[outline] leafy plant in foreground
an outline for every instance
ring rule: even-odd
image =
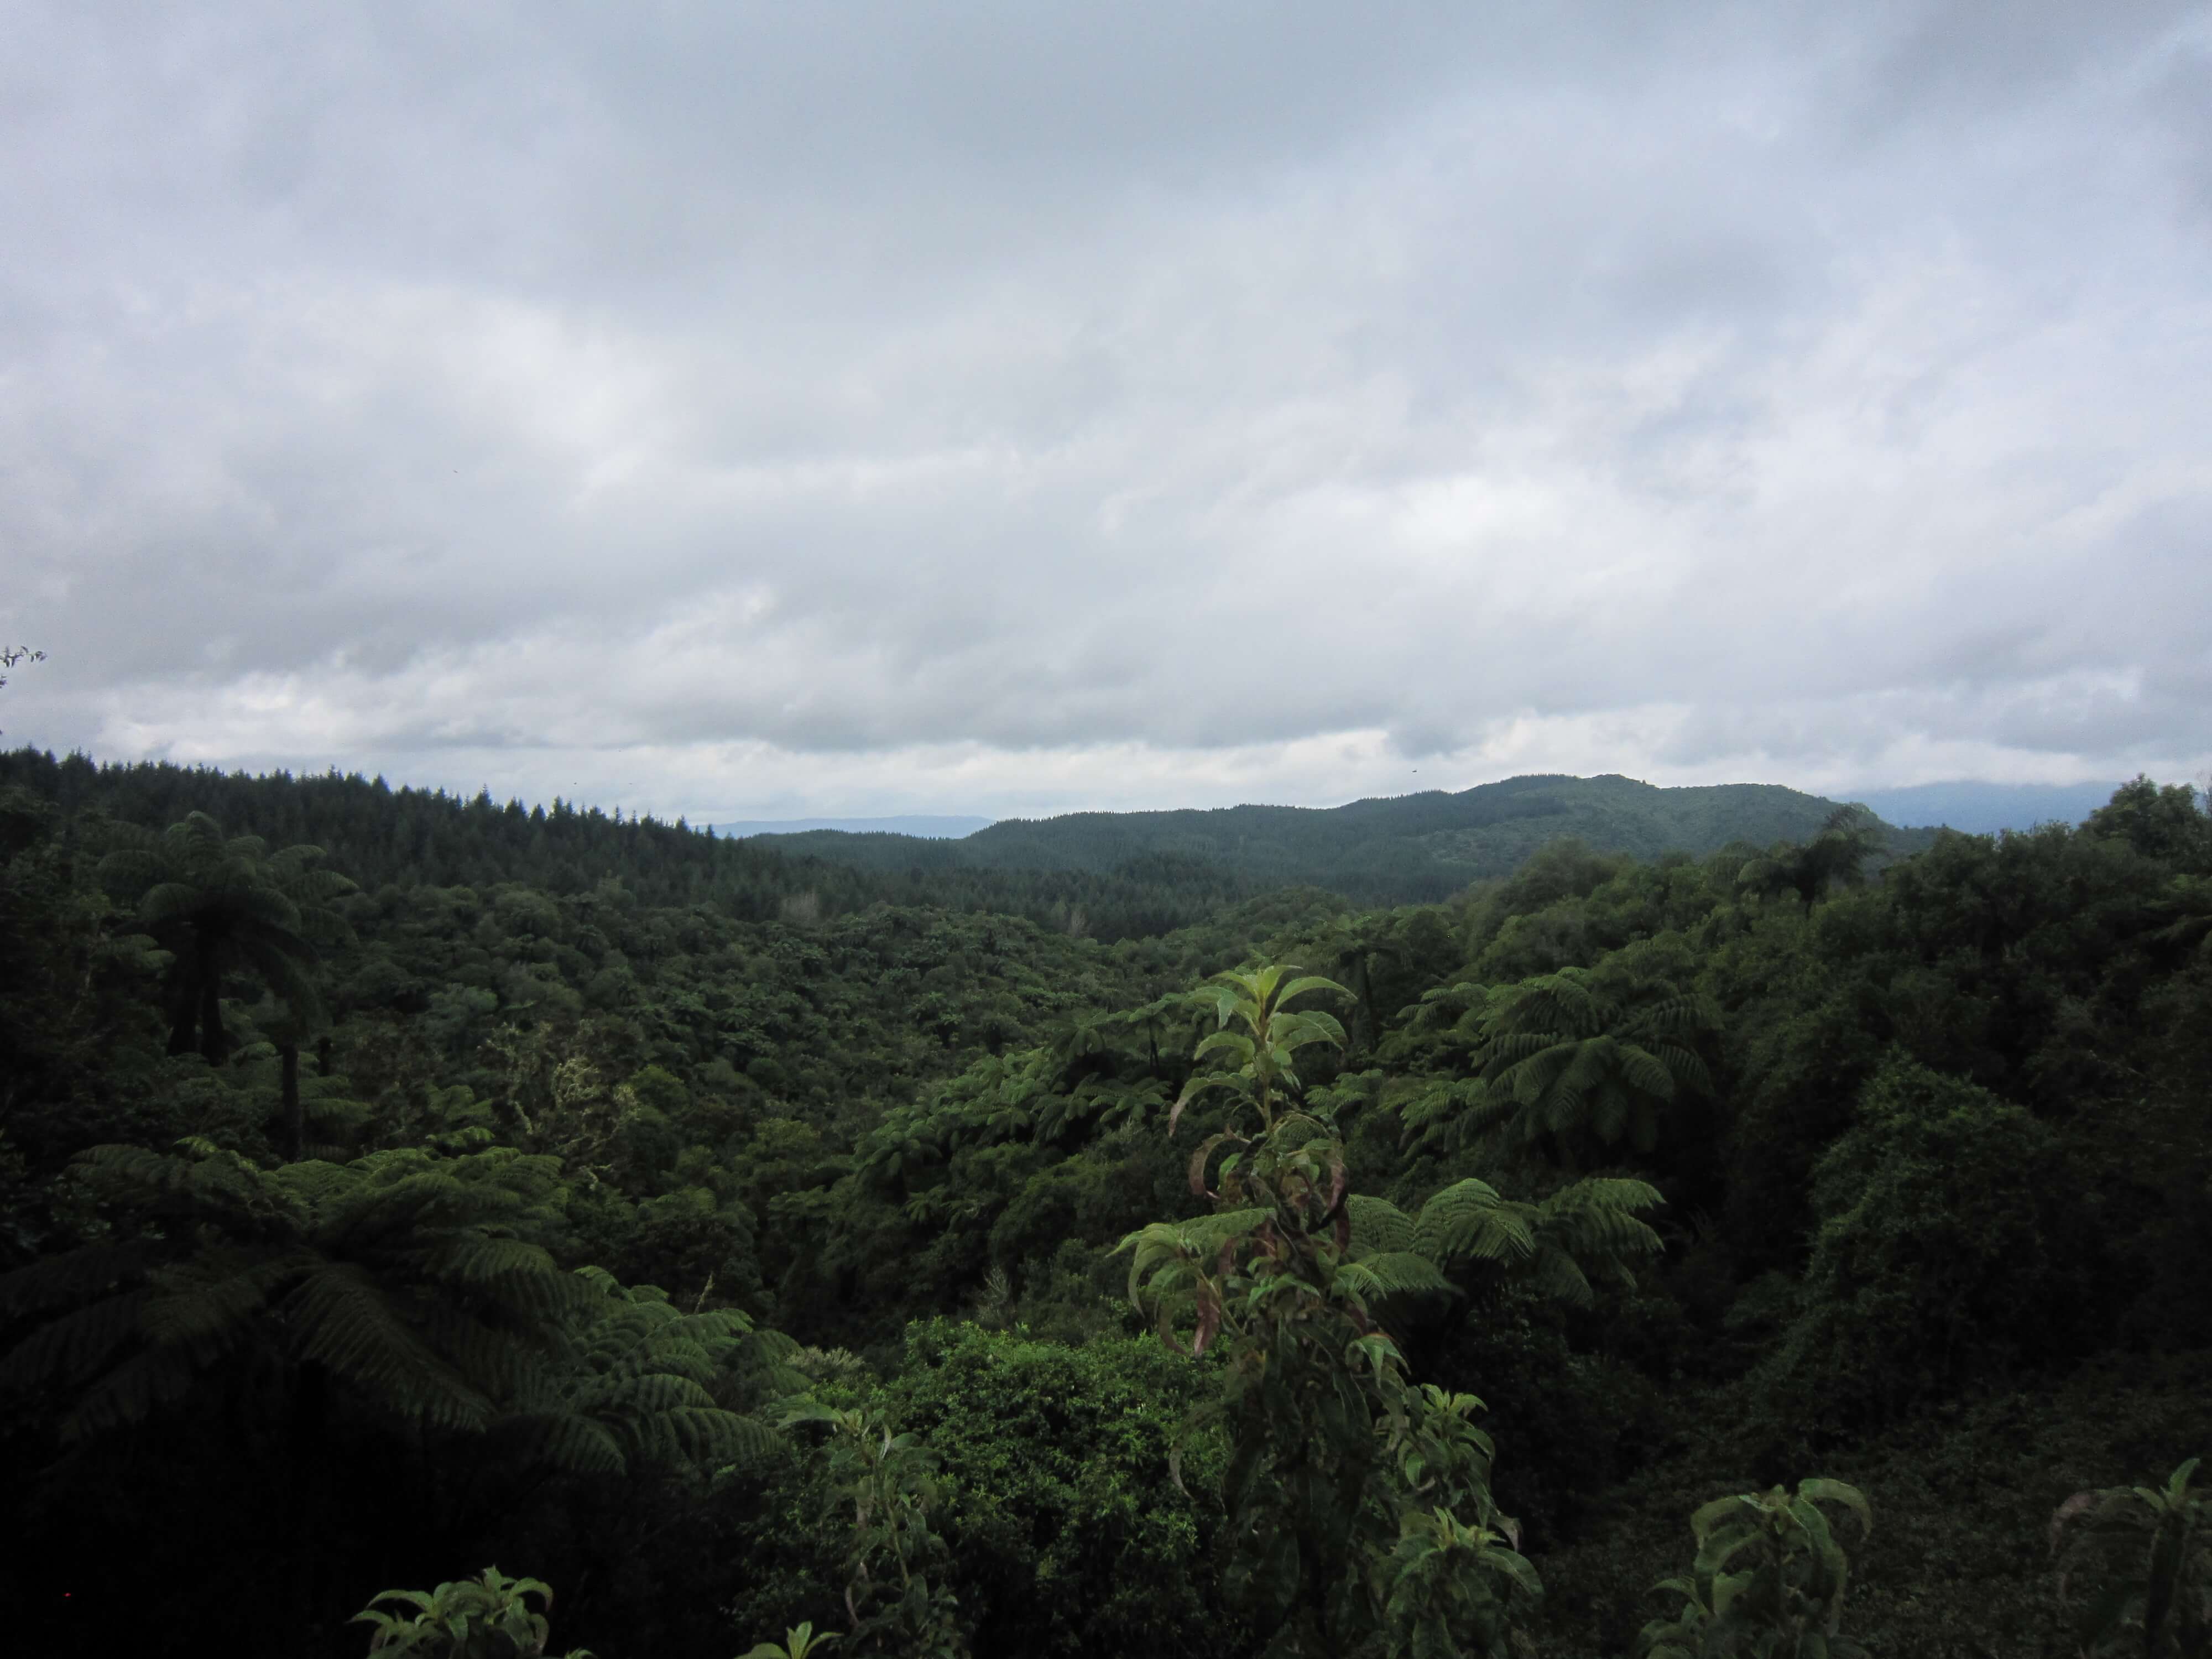
[[[508,1578],[489,1566],[479,1579],[443,1583],[434,1591],[394,1590],[380,1593],[354,1620],[375,1626],[368,1651],[433,1659],[538,1659],[544,1652],[550,1628],[544,1610],[532,1607],[527,1598],[535,1594],[549,1609],[554,1597],[549,1586],[536,1578]],[[383,1601],[416,1609],[412,1615],[379,1610]],[[573,1650],[565,1659],[594,1659],[587,1650]]]
[[[1665,1580],[1656,1588],[1683,1595],[1685,1604],[1672,1620],[1654,1620],[1642,1631],[1637,1650],[1643,1659],[1719,1659],[1719,1656],[1745,1656],[1747,1659],[1865,1659],[1865,1650],[1839,1634],[1842,1603],[1848,1582],[1849,1562],[1820,1504],[1839,1502],[1858,1517],[1863,1536],[1871,1527],[1870,1509],[1859,1490],[1839,1481],[1810,1477],[1792,1495],[1778,1486],[1765,1494],[1747,1493],[1717,1500],[1696,1510],[1691,1524],[1698,1549],[1691,1577]]]
[[[1540,1592],[1532,1571],[1504,1564],[1513,1528],[1489,1500],[1490,1443],[1469,1420],[1478,1401],[1411,1385],[1400,1349],[1373,1316],[1371,1298],[1449,1289],[1431,1259],[1408,1248],[1414,1222],[1386,1206],[1364,1216],[1379,1237],[1356,1238],[1344,1147],[1330,1122],[1304,1107],[1293,1061],[1299,1048],[1345,1040],[1333,1015],[1285,1008],[1296,997],[1343,987],[1278,965],[1219,975],[1210,993],[1218,1028],[1198,1044],[1196,1058],[1224,1052],[1239,1063],[1234,1072],[1194,1075],[1170,1120],[1202,1089],[1224,1088],[1236,1095],[1225,1128],[1201,1143],[1189,1164],[1192,1191],[1215,1201],[1212,1217],[1181,1225],[1156,1223],[1127,1237],[1132,1300],[1153,1310],[1163,1338],[1180,1347],[1179,1318],[1195,1322],[1189,1352],[1221,1347],[1228,1363],[1220,1395],[1193,1413],[1192,1427],[1218,1425],[1228,1438],[1223,1588],[1230,1606],[1268,1638],[1271,1655],[1337,1656],[1375,1651],[1377,1640],[1422,1655],[1502,1654],[1517,1599]]]
[[[839,1408],[806,1397],[792,1402],[782,1419],[784,1427],[817,1422],[830,1428],[830,1454],[832,1478],[853,1506],[854,1529],[847,1559],[846,1603],[855,1651],[895,1653],[905,1659],[954,1659],[968,1650],[957,1623],[957,1599],[940,1574],[934,1584],[927,1575],[945,1553],[943,1540],[931,1529],[929,1516],[937,1502],[934,1455],[915,1434],[896,1434],[875,1414],[863,1408]]]
[[[2076,1620],[2076,1635],[2084,1655],[2140,1651],[2148,1659],[2202,1659],[2212,1651],[2212,1495],[2191,1488],[2201,1460],[2191,1458],[2178,1468],[2163,1488],[2120,1487],[2078,1492],[2055,1512],[2051,1529],[2052,1549],[2061,1562],[2061,1597],[2076,1574],[2089,1569],[2094,1580]]]
[[[808,1659],[809,1656],[817,1654],[841,1638],[835,1633],[815,1634],[809,1620],[787,1631],[787,1640],[781,1644],[762,1642],[742,1656],[740,1659]]]
[[[1410,1512],[1402,1521],[1401,1538],[1389,1561],[1391,1582],[1385,1598],[1387,1623],[1392,1650],[1425,1658],[1465,1652],[1489,1656],[1512,1653],[1515,1617],[1521,1606],[1542,1595],[1541,1581],[1507,1535],[1486,1526],[1462,1522],[1446,1508]]]

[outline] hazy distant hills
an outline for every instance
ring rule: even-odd
[[[1907,826],[1944,826],[1970,833],[1987,834],[2006,830],[2024,830],[2049,821],[2076,825],[2111,799],[2118,782],[2047,785],[1953,781],[1862,793],[1857,798],[1889,822]]]
[[[822,830],[763,838],[776,849],[878,870],[990,868],[1114,872],[1194,864],[1224,867],[1252,890],[1301,883],[1326,887],[1364,902],[1409,902],[1441,898],[1480,878],[1505,876],[1547,841],[1577,836],[1595,849],[1650,857],[1674,849],[1701,854],[1731,842],[1806,839],[1816,832],[1838,803],[1779,786],[1747,784],[1664,788],[1617,776],[1530,775],[1453,793],[1432,792],[1322,809],[1248,805],[1224,809],[1067,815],[1042,820],[1005,820],[957,840]],[[1900,853],[1927,844],[1929,831],[1893,831],[1892,844]]]
[[[987,817],[911,815],[902,817],[733,821],[710,825],[718,836],[740,837],[795,835],[811,831],[825,830],[857,834],[884,833],[923,839],[962,838],[994,823]]]

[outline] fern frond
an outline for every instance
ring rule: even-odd
[[[141,1279],[158,1258],[155,1248],[143,1240],[115,1243],[96,1243],[33,1262],[0,1277],[0,1322],[84,1301],[127,1282]]]
[[[447,1427],[480,1430],[491,1414],[490,1402],[428,1346],[397,1313],[368,1273],[352,1263],[329,1264],[306,1279],[285,1301],[283,1310],[299,1331],[301,1356],[324,1364],[400,1414]]]
[[[229,1345],[250,1320],[265,1307],[271,1295],[317,1267],[321,1260],[310,1251],[295,1250],[264,1258],[241,1256],[236,1252],[206,1253],[185,1267],[157,1274],[155,1291],[146,1304],[143,1322],[148,1337],[159,1344],[189,1345],[206,1355]]]
[[[1346,1261],[1338,1269],[1340,1279],[1347,1282],[1364,1299],[1415,1293],[1452,1293],[1453,1287],[1428,1257],[1411,1252],[1387,1252]]]
[[[40,1327],[0,1358],[0,1392],[74,1387],[95,1373],[123,1345],[143,1334],[139,1316],[151,1291],[139,1287],[73,1310]]]
[[[1401,1252],[1414,1249],[1418,1229],[1413,1219],[1387,1200],[1364,1194],[1351,1194],[1345,1202],[1351,1225],[1351,1242],[1354,1250],[1377,1252]]]
[[[319,1208],[358,1187],[362,1179],[358,1172],[343,1163],[317,1159],[289,1164],[272,1172],[270,1179],[284,1193],[312,1208]]]
[[[753,1464],[776,1455],[785,1444],[784,1438],[769,1425],[750,1416],[726,1411],[716,1411],[710,1422],[684,1413],[676,1418],[679,1436],[686,1437],[685,1449],[693,1461],[722,1466]]]
[[[185,1395],[199,1373],[191,1357],[179,1347],[150,1346],[143,1349],[100,1376],[77,1401],[59,1425],[62,1438],[72,1441],[114,1428],[144,1421],[159,1407]]]
[[[478,1393],[501,1402],[514,1402],[528,1396],[537,1378],[545,1370],[552,1345],[543,1334],[489,1323],[473,1311],[434,1299],[424,1312],[422,1333],[426,1343]]]
[[[1656,1232],[1640,1218],[1639,1212],[1660,1208],[1665,1201],[1656,1188],[1643,1181],[1617,1177],[1594,1177],[1583,1179],[1553,1195],[1540,1206],[1547,1232],[1557,1237],[1563,1246],[1578,1254],[1601,1252],[1616,1257],[1651,1255],[1660,1253],[1664,1245]]]
[[[1550,1296],[1577,1306],[1588,1306],[1595,1301],[1595,1292],[1581,1267],[1568,1254],[1557,1249],[1543,1249],[1526,1270],[1526,1283],[1540,1294]]]
[[[1415,1249],[1439,1264],[1462,1258],[1504,1261],[1525,1259],[1535,1254],[1536,1240],[1522,1206],[1509,1204],[1496,1190],[1480,1180],[1468,1177],[1436,1194],[1425,1204],[1416,1222]]]
[[[623,1474],[628,1472],[629,1461],[621,1443],[611,1431],[587,1418],[570,1415],[551,1419],[544,1424],[538,1448],[540,1455],[556,1468],[580,1474]]]
[[[624,1419],[642,1419],[685,1409],[714,1409],[715,1402],[704,1389],[690,1379],[663,1372],[614,1378],[586,1391],[577,1404],[594,1414],[611,1413]]]
[[[1223,1212],[1169,1224],[1195,1251],[1206,1255],[1218,1251],[1222,1244],[1255,1228],[1273,1216],[1273,1210],[1263,1207]]]
[[[428,1253],[424,1267],[432,1276],[456,1282],[481,1285],[512,1279],[557,1275],[574,1304],[577,1291],[588,1290],[571,1275],[559,1273],[550,1254],[538,1245],[515,1239],[465,1233],[441,1242]]]
[[[210,1155],[185,1158],[134,1146],[109,1144],[88,1148],[72,1161],[82,1177],[105,1194],[126,1200],[189,1198],[196,1201],[239,1210],[270,1207],[281,1196],[264,1176],[234,1153],[209,1149]]]

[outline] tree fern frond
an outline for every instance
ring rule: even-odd
[[[139,1316],[151,1292],[142,1287],[105,1297],[44,1324],[0,1358],[0,1392],[74,1387],[94,1375],[124,1345],[143,1335]]]
[[[560,1274],[550,1254],[538,1245],[512,1238],[464,1234],[439,1242],[428,1253],[423,1266],[434,1276],[457,1282],[482,1285],[508,1279],[558,1276],[575,1306],[577,1291],[590,1295],[590,1288],[570,1274]]]
[[[426,1345],[407,1322],[400,1318],[368,1273],[353,1263],[332,1263],[309,1276],[287,1298],[283,1310],[298,1329],[302,1357],[322,1363],[403,1416],[422,1419],[441,1426],[477,1430],[491,1414],[490,1402]]]
[[[528,1395],[538,1376],[545,1370],[551,1343],[538,1333],[515,1329],[487,1322],[472,1310],[434,1300],[423,1313],[422,1334],[426,1343],[478,1393],[495,1401],[512,1403]]]
[[[65,1442],[146,1420],[160,1407],[184,1396],[199,1372],[187,1352],[175,1347],[149,1346],[100,1376],[61,1420],[60,1433]]]
[[[620,1440],[608,1428],[586,1417],[566,1415],[546,1419],[539,1445],[540,1455],[556,1468],[579,1474],[623,1474],[628,1471],[629,1461]]]
[[[784,1443],[773,1429],[752,1418],[719,1408],[685,1408],[671,1411],[665,1418],[683,1455],[694,1462],[710,1467],[758,1462],[774,1455]]]
[[[1418,1229],[1413,1218],[1384,1200],[1363,1194],[1351,1194],[1345,1202],[1351,1224],[1351,1240],[1353,1249],[1379,1253],[1407,1251],[1414,1248]]]
[[[34,1261],[0,1277],[0,1322],[84,1301],[122,1284],[138,1279],[158,1258],[154,1246],[143,1241],[87,1245],[64,1254]]]
[[[663,1372],[611,1378],[585,1390],[578,1402],[580,1407],[593,1413],[611,1413],[624,1418],[645,1418],[688,1408],[713,1409],[715,1405],[710,1394],[691,1379]]]
[[[1674,1073],[1656,1056],[1640,1046],[1621,1042],[1615,1049],[1617,1067],[1625,1079],[1633,1087],[1662,1101],[1672,1100],[1677,1088]]]
[[[1170,1224],[1198,1252],[1208,1254],[1218,1250],[1224,1243],[1252,1231],[1273,1214],[1271,1209],[1261,1207],[1218,1212]]]
[[[1566,1253],[1553,1248],[1540,1251],[1527,1269],[1527,1283],[1535,1291],[1578,1306],[1587,1306],[1595,1301],[1595,1292],[1581,1267]]]
[[[1523,1260],[1535,1253],[1536,1241],[1521,1206],[1510,1205],[1485,1182],[1468,1177],[1430,1197],[1417,1219],[1415,1249],[1440,1264],[1464,1257],[1492,1261]]]
[[[309,1250],[293,1250],[259,1259],[205,1255],[185,1268],[158,1274],[154,1291],[145,1305],[142,1323],[148,1337],[157,1343],[190,1345],[209,1353],[234,1340],[240,1328],[264,1309],[272,1294],[319,1266],[320,1259]]]
[[[186,1147],[194,1156],[180,1157],[128,1145],[99,1145],[79,1153],[71,1164],[82,1178],[104,1195],[124,1201],[183,1200],[198,1209],[226,1213],[233,1219],[271,1222],[296,1220],[299,1212],[265,1174],[232,1152],[216,1149],[202,1142]]]
[[[1374,1299],[1392,1295],[1421,1293],[1451,1293],[1453,1287],[1430,1258],[1410,1251],[1379,1253],[1370,1256],[1361,1256],[1340,1265],[1339,1278],[1347,1280],[1364,1299]]]
[[[1640,1218],[1639,1212],[1659,1209],[1665,1202],[1656,1188],[1642,1181],[1619,1177],[1589,1177],[1553,1194],[1540,1206],[1546,1232],[1564,1248],[1582,1255],[1602,1254],[1617,1259],[1659,1254],[1664,1245],[1656,1232]]]

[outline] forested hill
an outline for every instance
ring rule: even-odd
[[[1434,902],[1482,878],[1506,877],[1544,843],[1573,836],[1597,852],[1641,857],[1814,838],[1837,803],[1774,785],[1661,788],[1621,777],[1528,776],[1453,793],[1434,792],[1323,809],[1249,805],[1210,811],[1078,814],[1038,821],[1006,820],[960,841],[828,831],[738,839],[556,799],[550,808],[390,785],[360,775],[253,775],[154,762],[105,765],[28,749],[0,754],[0,788],[16,784],[71,812],[91,807],[123,822],[158,828],[200,810],[233,833],[319,846],[367,889],[525,884],[560,895],[586,893],[608,881],[647,906],[712,904],[739,920],[842,916],[882,902],[1018,915],[1048,928],[1112,940],[1155,936],[1211,920],[1226,907],[1290,885],[1322,888],[1361,903]],[[1932,831],[1885,830],[1892,854],[1924,847]]]
[[[1544,843],[1571,836],[1597,851],[1649,858],[1668,852],[1710,853],[1730,843],[1808,840],[1819,832],[1838,803],[1779,786],[1748,784],[1664,788],[1621,777],[1532,775],[1451,793],[1439,791],[1359,801],[1328,810],[1252,805],[1212,810],[1074,814],[1040,820],[1006,820],[958,841],[824,831],[756,838],[756,843],[874,871],[1006,869],[1109,872],[1138,860],[1164,858],[1230,866],[1261,890],[1294,884],[1320,886],[1363,902],[1398,903],[1439,901],[1478,879],[1506,877]],[[1887,830],[1896,854],[1926,846],[1929,831]]]
[[[0,753],[0,791],[16,785],[73,814],[89,809],[121,822],[155,829],[203,811],[230,833],[258,835],[273,845],[313,844],[367,890],[526,885],[559,896],[586,894],[611,882],[629,899],[652,907],[708,904],[740,921],[827,919],[888,903],[1023,916],[1048,928],[1100,938],[1151,937],[1208,920],[1262,888],[1224,867],[1167,857],[1137,860],[1117,870],[939,867],[889,860],[873,868],[810,855],[806,848],[715,836],[706,831],[556,800],[548,808],[391,785],[358,775],[255,775],[157,763],[105,764],[26,749]]]

